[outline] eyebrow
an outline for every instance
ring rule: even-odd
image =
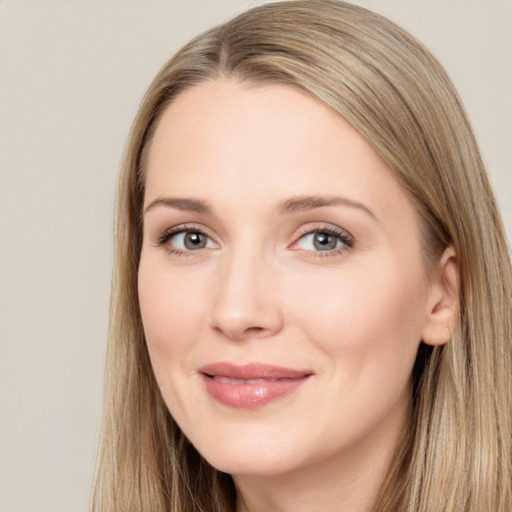
[[[286,214],[311,210],[317,208],[328,206],[345,206],[358,209],[365,213],[377,221],[378,219],[372,211],[362,203],[351,199],[335,196],[299,196],[279,203],[278,208],[278,212],[281,214]]]
[[[344,206],[358,209],[377,221],[378,220],[374,213],[367,207],[363,204],[354,200],[337,196],[297,196],[278,203],[277,212],[282,215],[311,210],[322,207],[331,206]],[[209,203],[203,200],[190,198],[159,197],[154,200],[145,208],[144,213],[146,213],[158,206],[162,206],[185,211],[191,211],[203,214],[209,214],[213,211]]]
[[[205,201],[197,199],[185,198],[163,197],[158,197],[145,208],[144,214],[158,206],[163,206],[180,210],[189,211],[205,214],[211,213],[212,209],[210,205]]]

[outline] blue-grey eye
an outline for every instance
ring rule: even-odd
[[[297,243],[297,247],[304,250],[315,251],[330,251],[342,247],[344,244],[339,235],[332,234],[327,232],[314,232],[304,235]]]
[[[170,240],[170,244],[175,248],[181,250],[196,250],[211,247],[214,245],[211,239],[203,233],[195,231],[183,231],[172,236]]]

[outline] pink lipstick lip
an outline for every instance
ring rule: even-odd
[[[258,363],[252,363],[240,365],[224,362],[204,365],[199,370],[208,393],[213,398],[224,405],[236,408],[247,409],[254,409],[262,406],[274,400],[292,393],[303,384],[312,376],[313,372],[306,370],[299,370]]]
[[[206,365],[200,368],[199,372],[212,377],[224,377],[232,379],[241,379],[245,380],[254,379],[290,379],[301,378],[307,375],[311,375],[313,372],[306,370],[299,370],[283,367],[258,363],[251,363],[243,365],[238,365],[226,362],[221,362]]]

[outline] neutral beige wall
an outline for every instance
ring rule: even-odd
[[[174,49],[201,30],[259,2],[247,0],[196,0],[52,1],[0,0],[1,99],[0,136],[0,301],[0,512],[70,512],[86,510],[100,416],[102,373],[106,334],[111,248],[112,201],[116,174],[124,141],[139,100],[153,75]],[[512,135],[512,2],[508,0],[428,0],[370,0],[357,2],[386,14],[423,40],[448,68],[466,103],[506,217],[508,231],[512,231],[512,180],[510,150]]]

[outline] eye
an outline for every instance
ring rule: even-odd
[[[306,251],[332,253],[338,254],[340,252],[353,246],[353,239],[347,232],[329,227],[319,228],[306,233],[300,237],[293,247],[294,249],[298,249]]]
[[[204,248],[212,245],[211,240],[204,234],[200,232],[189,231],[185,232],[178,233],[172,236],[169,241],[172,246],[180,250],[195,250]]]
[[[198,250],[206,248],[212,248],[218,245],[206,234],[196,228],[187,228],[181,227],[167,231],[158,239],[158,245],[165,245],[174,253],[180,253]]]

